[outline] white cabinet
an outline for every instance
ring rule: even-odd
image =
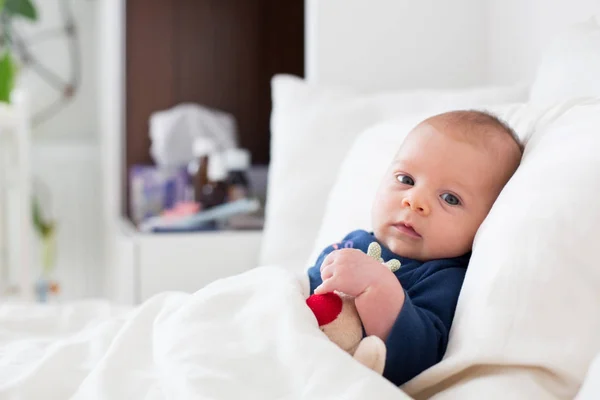
[[[175,290],[176,291],[194,292],[216,280],[241,273],[257,266],[257,262],[262,235],[261,231],[221,231],[211,232],[159,234],[144,234],[137,232],[130,226],[124,226],[117,238],[116,247],[116,263],[110,274],[108,291],[114,301],[127,304],[137,304],[160,292]]]

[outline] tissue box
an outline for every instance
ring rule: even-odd
[[[145,165],[135,165],[130,168],[129,175],[130,201],[130,214],[133,222],[137,224],[148,218],[159,215],[165,210],[174,207],[177,203],[193,199],[189,176],[185,167],[179,168],[160,168],[155,166]]]

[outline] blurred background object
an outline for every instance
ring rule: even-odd
[[[7,0],[0,3],[4,6],[1,19],[3,56],[10,50],[16,87],[28,94],[32,142],[30,148],[33,177],[32,219],[35,223],[33,239],[35,252],[32,256],[35,273],[52,272],[52,277],[61,283],[61,298],[68,299],[101,295],[99,279],[103,266],[103,239],[101,215],[101,195],[97,118],[96,71],[96,2],[76,0]],[[7,76],[0,74],[0,82],[7,82]]]

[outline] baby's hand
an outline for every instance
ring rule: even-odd
[[[361,251],[357,249],[343,249],[332,252],[328,255],[323,262],[320,269],[323,283],[315,289],[314,294],[321,294],[334,291],[339,291],[351,296],[357,297],[363,293],[369,288],[378,286],[386,280],[391,279],[397,280],[393,273],[384,265]]]

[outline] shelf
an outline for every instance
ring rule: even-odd
[[[208,236],[217,236],[221,238],[231,237],[235,238],[243,236],[254,236],[258,237],[262,235],[262,229],[234,230],[211,230],[192,232],[155,233],[143,232],[139,231],[131,220],[127,216],[122,216],[119,223],[119,229],[121,233],[129,237],[135,238],[150,242],[182,241],[202,239]]]

